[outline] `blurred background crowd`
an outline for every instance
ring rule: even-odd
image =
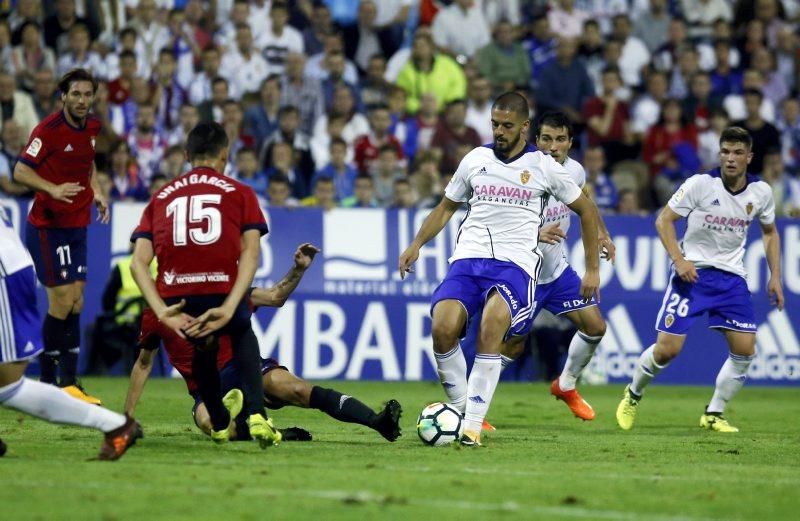
[[[89,69],[101,80],[93,109],[104,125],[96,145],[101,184],[112,200],[146,200],[151,192],[187,169],[182,149],[187,132],[199,121],[217,121],[225,127],[231,142],[227,174],[253,186],[265,205],[333,207],[430,207],[436,204],[459,161],[471,148],[493,141],[489,110],[494,96],[515,89],[529,98],[532,118],[548,110],[564,110],[574,124],[573,156],[583,163],[596,201],[603,212],[644,215],[661,206],[686,176],[716,166],[719,133],[732,123],[746,128],[754,139],[752,170],[772,185],[779,215],[800,217],[800,35],[800,0],[175,0],[2,0],[0,24],[0,197],[31,195],[10,176],[17,157],[35,124],[61,106],[55,86],[60,75],[77,66]]]

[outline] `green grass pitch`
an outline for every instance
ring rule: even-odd
[[[358,397],[376,409],[385,399],[396,398],[404,405],[403,436],[392,445],[364,427],[336,422],[318,411],[286,408],[272,414],[278,426],[303,426],[315,435],[312,443],[287,443],[261,452],[254,442],[215,446],[191,425],[190,401],[180,380],[151,379],[137,414],[145,429],[145,437],[118,463],[87,461],[99,449],[100,433],[83,429],[52,425],[0,408],[0,436],[9,446],[9,453],[0,460],[0,519],[152,520],[397,519],[609,519],[646,520],[755,519],[761,520],[800,519],[800,389],[745,387],[730,407],[727,416],[742,432],[728,436],[699,429],[698,420],[712,388],[651,386],[640,407],[638,423],[632,432],[619,431],[613,416],[622,386],[583,387],[584,396],[596,408],[597,418],[589,423],[575,419],[562,403],[554,401],[543,384],[500,384],[489,417],[499,431],[484,436],[484,448],[426,447],[415,433],[416,416],[425,404],[444,397],[435,383],[332,382],[328,385]],[[86,388],[119,411],[127,385],[126,379],[86,378]]]

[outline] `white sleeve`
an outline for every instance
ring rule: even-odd
[[[683,217],[686,217],[690,212],[696,208],[698,199],[698,187],[702,187],[701,179],[702,175],[694,175],[685,181],[670,199],[668,205],[673,211]]]
[[[771,188],[767,187],[764,191],[766,196],[763,199],[764,205],[760,212],[758,217],[759,221],[762,225],[768,225],[774,223],[776,215],[775,212],[775,203]]]
[[[544,155],[543,165],[543,169],[548,186],[548,192],[565,204],[569,205],[579,198],[582,192],[580,187],[576,183],[564,167],[548,155]]]
[[[460,163],[456,171],[449,182],[445,190],[445,196],[449,199],[456,202],[465,202],[469,200],[471,189],[468,177],[469,171],[468,159],[472,154],[467,154]]]

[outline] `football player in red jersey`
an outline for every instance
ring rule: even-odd
[[[95,163],[95,140],[101,129],[100,119],[89,113],[98,83],[85,69],[74,69],[63,76],[58,85],[64,107],[46,118],[36,126],[14,169],[13,179],[37,191],[26,228],[26,245],[33,258],[38,278],[47,289],[48,311],[43,324],[44,352],[40,359],[42,382],[61,385],[68,393],[89,403],[100,404],[100,400],[85,394],[76,377],[80,342],[80,315],[83,305],[83,295],[87,273],[87,228],[90,222],[92,202],[96,205],[99,220],[105,224],[110,220],[108,204],[98,187]]]
[[[335,390],[314,385],[297,377],[273,359],[264,359],[261,366],[264,404],[268,408],[274,410],[287,405],[317,409],[340,421],[364,425],[376,431],[389,441],[395,441],[400,435],[399,419],[402,412],[400,404],[395,400],[390,400],[377,413],[355,397],[343,394]],[[206,434],[210,434],[212,429],[210,417],[199,393],[192,371],[192,346],[188,340],[180,338],[174,331],[159,322],[151,310],[147,309],[142,319],[139,345],[141,349],[137,360],[132,370],[125,407],[126,414],[133,415],[146,381],[152,369],[156,353],[162,341],[171,363],[184,378],[190,395],[195,399],[193,414],[196,425]],[[319,250],[308,242],[298,247],[294,255],[294,265],[286,276],[272,288],[253,288],[250,293],[250,303],[254,306],[281,307],[297,286]],[[222,336],[219,340],[220,347],[217,363],[220,372],[223,393],[240,387],[240,379],[232,360],[232,348],[229,336]],[[230,439],[248,439],[245,418],[241,416],[232,419],[230,426]],[[306,432],[300,429],[287,430],[300,441],[311,440]],[[289,439],[286,430],[282,430],[285,439]]]
[[[280,442],[281,437],[267,418],[263,403],[259,348],[250,323],[251,311],[244,297],[251,285],[259,259],[260,238],[268,229],[254,192],[249,186],[222,175],[228,156],[229,142],[223,127],[216,123],[201,123],[189,132],[185,153],[193,169],[170,182],[153,195],[131,239],[135,243],[131,271],[148,304],[158,319],[182,338],[190,337],[194,345],[192,371],[213,424],[212,437],[216,442],[228,441],[230,417],[237,415],[242,406],[241,393],[237,403],[221,400],[220,377],[216,366],[218,343],[211,333],[230,335],[233,346],[233,360],[241,378],[250,435],[264,447]],[[149,266],[154,256],[158,258],[158,281],[151,279]]]

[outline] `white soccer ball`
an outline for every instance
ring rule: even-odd
[[[437,402],[429,405],[424,408],[419,416],[417,424],[417,431],[420,438],[425,444],[433,446],[444,446],[460,439],[463,431],[462,415],[450,404]]]

